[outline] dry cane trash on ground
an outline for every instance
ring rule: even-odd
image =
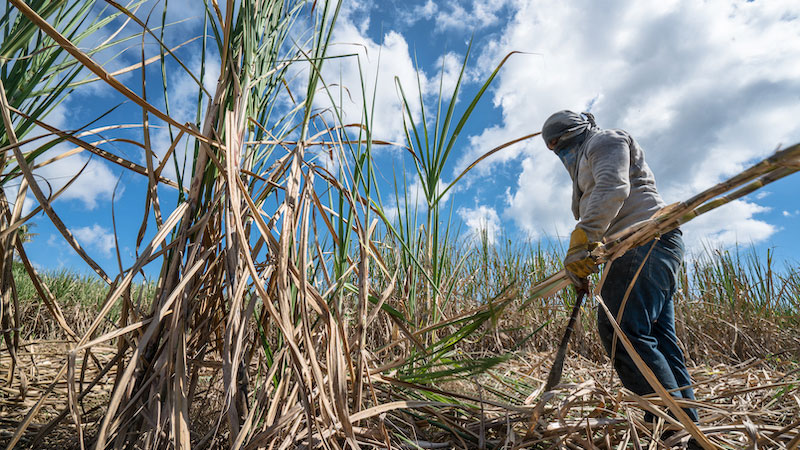
[[[593,362],[573,353],[566,361],[563,382],[550,392],[544,394],[541,387],[520,405],[504,410],[496,400],[500,396],[518,397],[520,386],[544,386],[553,352],[523,355],[519,360],[506,363],[468,383],[460,382],[462,391],[480,391],[485,415],[481,420],[459,420],[459,413],[443,414],[464,434],[471,434],[488,448],[650,449],[683,448],[690,436],[665,413],[666,409],[657,397],[640,397],[623,388],[613,376],[610,364]],[[795,362],[768,362],[762,359],[753,359],[734,366],[723,365],[690,367],[698,400],[693,403],[700,413],[699,427],[717,446],[734,449],[794,449],[800,442],[800,365]],[[416,444],[424,448],[471,448],[445,434],[440,441],[431,440],[431,427],[417,430],[418,435],[428,435],[428,440]],[[648,409],[661,418],[653,425],[643,421],[643,409]],[[529,430],[531,414],[536,422]]]
[[[24,368],[20,368],[10,385],[3,385],[0,397],[0,443],[5,444],[30,409],[56,379],[59,372],[68,361],[72,342],[49,340],[42,340],[22,343],[17,353],[18,359],[24,363]],[[76,376],[76,387],[85,395],[81,395],[83,420],[87,423],[98,420],[102,415],[105,404],[112,389],[116,372],[116,364],[110,364],[115,358],[117,348],[96,346],[91,351],[76,355],[75,365],[80,368]],[[34,434],[42,432],[45,426],[63,412],[68,410],[68,380],[60,378],[53,387],[53,394],[47,398],[44,405],[34,419],[30,429]],[[0,373],[8,374],[11,364],[11,358],[9,352],[0,352]],[[73,441],[69,436],[74,434],[74,427],[65,427],[64,431],[56,438],[60,445]],[[107,366],[108,370],[102,371]]]
[[[483,420],[465,417],[456,409],[442,408],[439,414],[468,433],[484,437],[486,448],[591,448],[614,449],[631,448],[654,449],[680,447],[689,436],[681,430],[665,441],[652,438],[669,429],[680,429],[670,425],[662,403],[656,398],[642,398],[622,388],[608,363],[598,363],[573,353],[566,359],[562,383],[551,393],[542,394],[541,387],[519,404],[505,408],[496,400],[503,394],[519,398],[514,382],[522,386],[544,386],[553,352],[523,355],[471,380],[458,383],[461,390],[486,401]],[[730,448],[796,448],[800,442],[800,363],[783,360],[753,359],[735,366],[725,365],[690,367],[698,400],[695,404],[700,414],[700,429],[718,443]],[[0,409],[0,442],[5,441],[41,392],[49,386],[61,365],[66,363],[67,346],[64,342],[42,341],[25,343],[18,356],[30,363],[26,369],[25,386],[14,385],[4,388],[4,397]],[[102,414],[102,406],[113,388],[114,369],[105,373],[84,399],[83,421],[89,436]],[[66,381],[56,385],[56,395],[50,397],[30,428],[33,433],[41,432],[44,426],[68,407]],[[414,444],[422,448],[471,448],[445,433],[434,430],[422,422],[417,422],[419,439]],[[87,368],[81,372],[79,383],[84,389],[98,377],[102,367],[114,359],[115,348],[93,348]],[[79,448],[73,427],[67,422],[45,442],[58,442],[60,449]],[[664,417],[654,425],[643,423],[643,407]],[[0,356],[0,374],[7,371],[10,359],[6,353]],[[536,418],[536,427],[527,432],[531,414]],[[373,434],[363,429],[366,444]],[[221,395],[224,386],[216,385]],[[17,392],[26,392],[22,399]]]
[[[754,359],[735,366],[690,366],[697,401],[691,405],[697,407],[700,417],[699,428],[716,443],[733,448],[793,448],[800,440],[800,365],[794,363],[772,364],[762,360]],[[675,421],[664,413],[663,403],[656,396],[642,398],[621,387],[609,364],[598,364],[576,355],[567,359],[564,379],[553,395],[538,396],[535,392],[530,399],[538,420],[532,432],[533,441],[556,443],[572,448],[607,448],[607,443],[614,448],[625,448],[628,442],[635,448],[637,439],[644,449],[654,442],[652,435],[659,436]],[[543,384],[552,354],[533,355],[525,366],[517,362],[504,369],[520,377]],[[676,446],[689,437],[686,431],[679,431],[663,443],[668,447]],[[662,418],[653,426],[643,422],[643,409],[650,410]],[[670,428],[682,430],[681,425]]]

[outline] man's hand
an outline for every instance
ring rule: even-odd
[[[567,269],[565,272],[575,288],[576,292],[581,290],[588,291],[588,278],[581,278],[572,272]]]
[[[576,227],[571,235],[569,247],[567,254],[564,260],[564,265],[567,272],[576,287],[581,286],[575,281],[587,278],[592,273],[597,272],[595,261],[591,256],[590,252],[592,248],[597,246],[597,243],[590,243],[586,234],[582,228]]]

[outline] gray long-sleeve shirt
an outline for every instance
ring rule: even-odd
[[[579,226],[585,231],[590,242],[600,241],[604,236],[610,235],[646,220],[665,205],[657,191],[654,176],[644,159],[644,151],[629,134],[621,130],[595,130],[590,130],[579,151],[577,170],[573,180],[573,190],[572,209]]]

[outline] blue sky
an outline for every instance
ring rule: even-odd
[[[443,179],[450,182],[468,163],[495,146],[538,130],[546,117],[559,109],[592,110],[601,127],[626,129],[641,143],[662,195],[668,203],[684,199],[736,173],[779,148],[800,142],[800,6],[796,1],[720,1],[610,2],[514,0],[424,1],[392,1],[346,1],[334,39],[333,53],[357,53],[367,78],[368,101],[376,84],[374,137],[403,142],[402,111],[393,81],[396,75],[406,90],[415,87],[418,64],[425,103],[434,105],[441,71],[446,92],[452,87],[471,38],[473,46],[458,107],[461,111],[496,65],[511,51],[518,51],[503,68],[460,137]],[[537,138],[509,148],[479,165],[447,198],[465,235],[486,227],[491,239],[556,239],[568,235],[574,225],[569,206],[571,183],[557,158]],[[115,213],[124,267],[134,260],[135,237],[143,215],[145,180],[95,158],[69,192],[54,205],[83,246],[112,276],[118,271],[112,230],[111,199],[116,185]],[[684,235],[691,248],[698,251],[705,242],[720,247],[755,245],[760,252],[772,247],[778,261],[797,263],[800,175],[795,175],[684,226]],[[97,124],[141,123],[141,111],[107,88],[96,84],[79,90],[47,119],[65,129],[80,126],[119,103],[124,104]],[[33,261],[44,269],[70,267],[85,273],[84,266],[44,217],[35,217],[37,237],[28,247]],[[326,77],[348,87],[350,101],[342,105],[347,119],[359,121],[362,102],[354,56],[326,65]],[[182,120],[194,120],[197,86],[178,69],[168,71],[170,110]],[[386,182],[384,200],[388,200],[394,170],[414,177],[409,157],[396,148],[379,149],[375,163]],[[79,154],[38,172],[56,188],[88,159]],[[189,20],[167,30],[168,42],[171,46],[200,33],[201,20],[188,16]],[[198,13],[188,1],[171,0],[171,19]],[[143,161],[140,148],[120,142],[107,145],[136,161]],[[136,63],[139,50],[131,51],[107,64],[110,71]],[[170,143],[167,130],[153,129],[153,145],[162,155]],[[196,42],[180,52],[194,71],[199,65]],[[163,207],[167,214],[174,206],[174,192],[163,186]],[[119,77],[139,92],[140,72]],[[141,128],[112,134],[142,141]],[[213,66],[203,83],[211,90],[217,77]],[[160,83],[159,69],[148,70],[148,82]],[[140,11],[144,18],[150,9],[148,3]]]

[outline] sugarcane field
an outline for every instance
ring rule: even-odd
[[[0,5],[0,448],[13,449],[636,449],[799,449],[800,443],[800,207],[800,3],[793,1],[710,0],[706,2],[503,0],[3,0]]]

